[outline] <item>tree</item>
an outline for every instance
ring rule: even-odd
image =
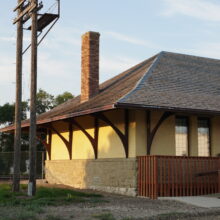
[[[0,107],[0,124],[11,124],[14,120],[14,112],[15,106],[11,104],[7,103],[5,105],[1,106]]]
[[[65,92],[61,94],[57,95],[54,99],[54,96],[48,93],[42,89],[39,89],[37,95],[37,113],[38,115],[50,110],[54,107],[65,102],[70,99],[74,97],[70,92]],[[0,106],[0,126],[13,124],[14,120],[15,105],[7,103],[2,106]],[[9,133],[0,133],[0,152],[13,151],[13,140],[14,142],[13,134]],[[29,146],[28,138],[28,134],[22,133],[22,140],[21,147],[22,151],[28,150],[28,144]],[[28,119],[27,118],[27,113],[29,109],[28,101],[26,101],[22,102],[22,120]],[[44,148],[40,142],[37,147],[39,151],[40,150],[44,149]]]
[[[57,95],[54,101],[54,107],[59,105],[65,102],[70,99],[74,98],[74,97],[71,93],[66,91],[67,92],[62,93],[64,94]]]
[[[37,98],[36,103],[37,108],[36,111],[38,115],[43,113],[53,108],[54,106],[54,96],[48,93],[42,89],[38,89],[40,90],[37,93],[36,100]]]
[[[15,105],[13,104],[6,103],[5,105],[1,106],[0,107],[0,126],[5,125],[9,125],[13,123],[14,121],[14,117]],[[0,133],[0,151],[6,152],[7,151],[13,151],[13,147],[14,137],[12,133]],[[28,103],[26,102],[22,102],[22,120],[25,120],[27,117],[27,111]],[[23,139],[22,140],[21,147],[24,149],[28,148],[27,147],[27,145],[25,135],[22,135]]]

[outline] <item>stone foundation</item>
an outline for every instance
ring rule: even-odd
[[[77,188],[86,189],[92,189],[104,191],[114,193],[132,196],[136,196],[137,182],[137,169],[136,158],[131,158],[127,159],[121,158],[123,159],[108,159],[86,160],[56,160],[46,161],[46,178],[49,183],[56,184],[63,184],[71,186]]]

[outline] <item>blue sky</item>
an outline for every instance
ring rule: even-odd
[[[81,1],[61,0],[61,17],[58,23],[39,48],[38,61],[38,88],[42,88],[52,94],[56,95],[68,90],[75,95],[80,94],[81,35],[90,30],[100,32],[101,36],[100,43],[100,80],[102,82],[111,77],[163,50],[168,51],[202,56],[216,58],[220,58],[220,0],[214,0],[113,0],[109,1],[97,0],[85,0]],[[18,0],[9,0],[3,2],[0,11],[1,18],[0,25],[0,105],[5,103],[14,101],[15,93],[15,48],[16,26],[12,26],[12,20],[16,16],[12,11]],[[23,82],[23,100],[29,99],[30,75],[30,53],[24,55]],[[41,11],[47,11],[56,0],[44,0],[45,8]],[[25,31],[24,44],[27,45],[30,40],[30,33]]]

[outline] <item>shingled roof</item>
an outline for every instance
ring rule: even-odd
[[[159,109],[178,111],[185,111],[205,113],[211,113],[220,114],[220,60],[199,57],[167,52],[160,53],[101,84],[99,93],[88,101],[83,103],[80,102],[80,96],[70,100],[45,113],[42,114],[37,117],[37,123],[41,124],[63,119],[116,108],[129,108],[134,107],[138,108]],[[13,125],[2,129],[0,131],[8,131],[14,129]],[[29,121],[27,120],[22,123],[22,127],[29,127]]]

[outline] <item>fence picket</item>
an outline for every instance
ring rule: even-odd
[[[138,158],[138,192],[139,196],[147,196],[153,199],[157,198],[159,196],[184,196],[201,195],[211,193],[216,193],[220,191],[220,158],[216,157],[192,157],[170,156],[142,156]]]

